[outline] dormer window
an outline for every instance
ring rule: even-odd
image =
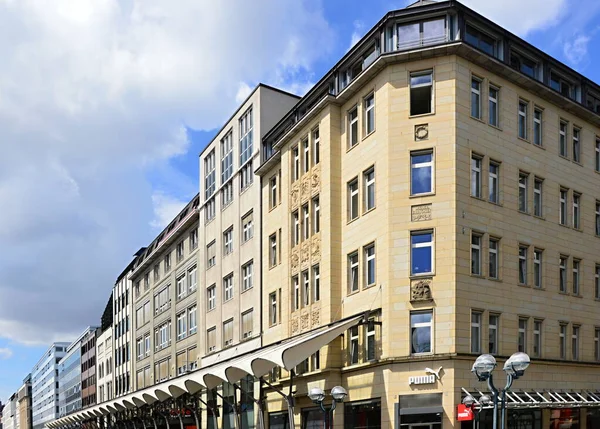
[[[465,37],[465,41],[470,44],[488,54],[495,57],[498,57],[498,41],[491,36],[479,30],[472,26],[467,24],[466,29]]]
[[[524,74],[529,76],[533,78],[537,78],[538,74],[538,63],[519,53],[511,50],[510,59],[510,63],[511,67],[519,71]]]
[[[596,96],[595,94],[588,93],[587,96],[587,107],[591,110],[598,114],[600,114],[600,96]]]
[[[575,100],[576,93],[575,95],[575,88],[574,84],[555,72],[551,70],[549,84],[551,88],[559,92],[564,96]]]
[[[446,41],[446,21],[444,17],[437,19],[414,23],[403,24],[399,24],[397,28],[398,40],[397,46],[399,50],[403,50],[421,46],[432,45]]]

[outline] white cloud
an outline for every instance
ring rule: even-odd
[[[13,356],[13,352],[11,349],[7,348],[0,348],[0,360],[5,360],[9,359]]]
[[[464,0],[462,3],[509,30],[522,37],[535,30],[543,30],[556,24],[561,15],[567,8],[567,0],[504,0],[500,1],[480,0]]]
[[[311,65],[331,53],[334,37],[318,1],[264,0],[259,2],[180,0],[175,3],[153,0],[57,0],[50,2],[35,0],[0,0],[0,143],[0,206],[2,210],[0,229],[0,336],[24,343],[43,343],[71,337],[88,325],[97,324],[116,277],[139,247],[148,244],[156,232],[151,226],[162,225],[194,188],[184,180],[158,194],[148,179],[167,167],[173,158],[186,154],[190,147],[184,125],[195,129],[215,129],[232,112],[242,91],[239,82],[285,82],[310,71]]]
[[[573,40],[565,42],[563,46],[563,52],[565,56],[572,65],[577,65],[583,61],[587,57],[588,51],[588,45],[592,37],[585,35],[577,35]]]
[[[356,20],[353,24],[353,31],[351,37],[350,46],[348,47],[348,51],[363,37],[364,33],[364,24],[362,21]]]
[[[183,201],[168,195],[163,192],[155,192],[152,196],[154,219],[149,223],[152,227],[160,230],[164,229],[185,206],[188,201]]]

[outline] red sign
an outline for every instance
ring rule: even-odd
[[[457,407],[457,420],[460,421],[472,421],[474,418],[474,414],[472,409],[463,404],[459,404]]]

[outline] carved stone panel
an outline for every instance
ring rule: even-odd
[[[301,315],[301,330],[304,331],[309,329],[310,325],[310,314],[308,313],[306,313]]]
[[[311,180],[310,176],[306,175],[308,176],[304,176],[301,182],[300,199],[301,202],[303,203],[309,199],[311,194]]]
[[[299,332],[300,327],[299,318],[297,317],[295,317],[291,319],[291,333],[294,334]]]
[[[428,220],[432,220],[432,204],[426,204],[422,205],[411,206],[411,221],[415,222]]]
[[[320,189],[320,184],[321,178],[320,167],[314,167],[311,176],[311,184],[312,194],[316,194],[319,193]]]
[[[310,260],[310,243],[306,242],[303,242],[301,248],[301,252],[300,256],[301,266],[305,267],[309,264]]]
[[[311,325],[313,328],[319,326],[320,324],[320,309],[317,308],[312,311],[311,318]]]
[[[428,124],[418,124],[420,125],[415,125],[415,132],[414,130],[415,141],[419,141],[428,140],[429,135]]]
[[[411,283],[410,293],[411,293],[410,299],[412,302],[425,301],[430,301],[433,299],[431,289],[432,279],[425,279],[413,280]]]
[[[315,262],[320,259],[321,254],[321,250],[320,235],[319,237],[318,235],[313,237],[311,245],[311,257],[313,261],[314,262]]]
[[[290,261],[291,259],[291,268],[293,272],[298,271],[300,263],[300,259],[298,249],[296,248],[292,250]]]
[[[292,185],[290,193],[291,206],[293,210],[294,209],[298,207],[300,199],[300,190],[298,182],[296,182]]]

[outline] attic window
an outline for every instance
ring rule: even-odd
[[[440,43],[446,41],[446,22],[445,18],[441,18],[422,22],[421,22],[398,25],[398,49],[408,49],[416,47],[430,45]]]
[[[537,78],[537,73],[538,63],[518,53],[513,51],[510,55],[510,63],[511,67],[533,78]]]
[[[573,85],[568,81],[559,75],[554,72],[550,72],[550,87],[561,93],[563,95],[570,98],[574,98]]]
[[[469,25],[467,25],[466,28],[465,41],[470,44],[488,54],[492,56],[497,57],[497,40],[492,37]]]

